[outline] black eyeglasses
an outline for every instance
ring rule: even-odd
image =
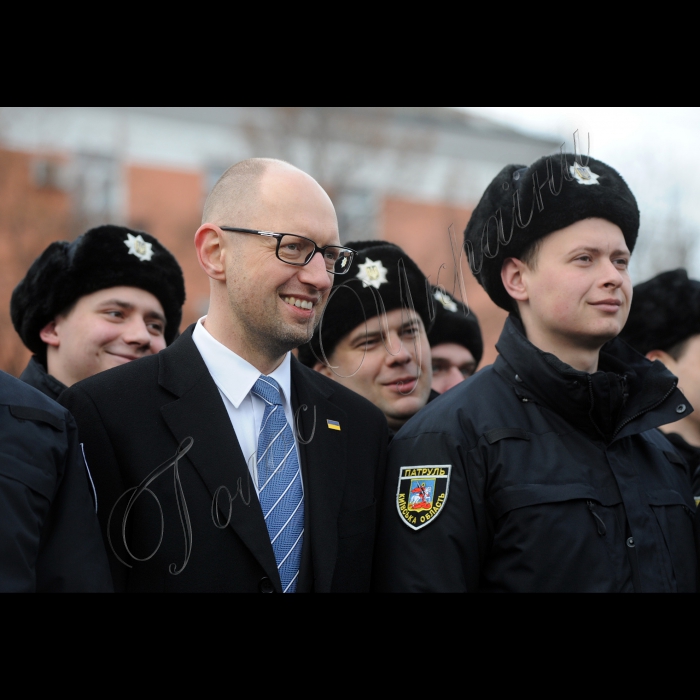
[[[225,226],[220,226],[221,230],[258,235],[277,239],[276,257],[287,264],[298,266],[304,266],[308,264],[317,252],[321,253],[328,272],[335,275],[345,274],[349,269],[356,251],[345,247],[331,245],[321,248],[311,239],[294,234],[284,233],[278,233]]]

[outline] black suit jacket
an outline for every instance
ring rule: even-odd
[[[99,517],[109,555],[116,590],[145,591],[281,591],[281,585],[270,540],[247,465],[218,390],[192,340],[193,325],[163,352],[104,372],[76,384],[63,394],[60,401],[74,414],[97,491]],[[388,428],[383,413],[364,398],[292,359],[292,402],[296,417],[305,497],[305,531],[298,591],[364,591],[369,590],[378,498],[384,477]],[[328,428],[328,419],[340,423],[340,431]],[[129,510],[128,501],[138,494]]]

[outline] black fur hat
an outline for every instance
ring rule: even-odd
[[[664,272],[651,279],[634,287],[630,313],[626,324],[619,337],[643,354],[653,350],[668,350],[692,336],[700,333],[700,282],[689,279],[686,270],[680,269]]]
[[[380,297],[386,312],[403,307],[408,308],[408,296],[427,330],[430,325],[430,313],[426,278],[413,260],[397,245],[384,241],[361,241],[344,244],[357,252],[347,274],[334,276],[334,285],[321,322],[310,342],[299,347],[299,360],[312,368],[318,359],[323,360],[319,331],[322,330],[323,351],[328,359],[342,338],[366,320],[376,317],[381,311]],[[408,280],[408,292],[404,281]]]
[[[518,258],[536,241],[553,232],[587,218],[597,217],[605,219],[620,227],[630,252],[634,249],[639,227],[639,212],[635,197],[619,173],[600,161],[571,154],[558,154],[541,158],[529,167],[515,164],[505,166],[488,187],[474,211],[465,229],[465,244],[472,271],[494,302],[508,311],[517,310],[517,305],[502,286],[501,271],[503,261],[509,257]]]
[[[431,289],[434,301],[435,315],[433,324],[428,334],[428,339],[431,347],[445,343],[455,343],[463,346],[469,350],[478,365],[483,353],[483,343],[481,331],[477,318],[469,308],[443,289],[434,285]]]
[[[105,225],[87,231],[71,243],[64,241],[54,242],[34,261],[25,277],[13,291],[10,307],[13,324],[25,345],[45,361],[46,347],[39,335],[41,329],[58,315],[66,311],[81,297],[106,288],[121,286],[132,286],[148,291],[160,300],[166,319],[165,338],[168,345],[177,337],[185,298],[185,289],[182,271],[174,256],[151,235],[119,226]]]

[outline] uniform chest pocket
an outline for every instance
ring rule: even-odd
[[[570,501],[592,501],[604,506],[614,506],[621,503],[621,496],[613,489],[597,489],[587,484],[572,483],[574,484],[518,484],[505,487],[490,495],[489,500],[494,518],[498,519],[508,512],[530,506],[543,506],[547,504],[560,504]]]
[[[44,496],[49,502],[53,499],[56,488],[56,476],[44,465],[39,466],[20,459],[13,455],[0,451],[0,477],[5,477],[21,483],[28,487],[33,491]],[[47,464],[51,465],[48,459]]]
[[[693,476],[692,471],[688,464],[682,456],[673,451],[663,450],[663,453],[666,458],[674,467],[677,473],[680,473],[684,481],[691,481]]]
[[[522,541],[539,542],[541,546],[553,546],[553,539],[558,539],[561,545],[579,549],[584,542],[597,548],[604,541],[606,547],[612,546],[617,549],[624,543],[625,523],[624,509],[619,491],[613,488],[603,489],[594,487],[588,484],[575,483],[571,484],[519,484],[506,487],[493,494],[490,499],[495,534],[509,532]],[[615,557],[624,551],[624,547]]]
[[[670,554],[678,592],[695,592],[697,584],[697,563],[694,533],[694,521],[697,516],[694,508],[690,506],[680,493],[671,489],[647,489],[648,501],[663,536],[665,545]]]
[[[489,497],[493,534],[489,556],[494,570],[509,580],[518,580],[514,590],[611,592],[631,589],[631,574],[624,538],[624,511],[619,493],[613,488],[606,490],[584,483],[554,484],[520,483],[502,488]]]

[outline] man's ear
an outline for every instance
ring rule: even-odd
[[[505,259],[502,265],[501,274],[502,282],[508,294],[517,301],[527,301],[529,297],[527,286],[524,277],[526,266],[520,259],[510,257]]]
[[[646,354],[646,358],[652,361],[658,360],[662,362],[671,372],[674,372],[674,368],[676,364],[675,360],[666,352],[662,350],[655,349],[650,351]]]
[[[224,259],[224,242],[222,239],[225,235],[218,226],[210,223],[204,223],[199,228],[195,234],[194,241],[199,263],[202,268],[208,276],[212,279],[220,281],[225,281],[226,277]]]
[[[324,363],[320,362],[316,362],[313,368],[316,371],[329,378],[334,379],[333,374],[331,369]]]
[[[41,330],[39,335],[42,341],[48,345],[55,347],[59,347],[60,343],[60,339],[56,329],[56,320],[54,319]]]

